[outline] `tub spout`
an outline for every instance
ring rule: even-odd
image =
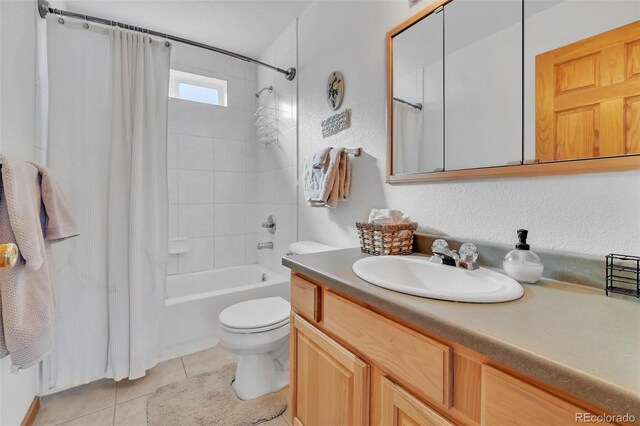
[[[266,242],[264,243],[258,243],[257,248],[258,250],[267,249],[273,249],[274,247],[274,246],[273,242]]]

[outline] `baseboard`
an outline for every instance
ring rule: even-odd
[[[40,396],[35,396],[20,426],[32,426],[35,421],[37,415],[40,408]]]

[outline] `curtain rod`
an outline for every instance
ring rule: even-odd
[[[223,54],[243,61],[253,63],[264,66],[284,75],[285,78],[290,81],[294,79],[296,75],[296,68],[290,68],[286,70],[277,67],[246,56],[219,48],[176,36],[140,27],[106,19],[63,10],[51,8],[47,0],[38,0],[38,9],[40,17],[44,19],[48,13],[63,17],[68,17],[106,25],[116,26],[123,28],[135,30],[166,39],[182,43]]]
[[[418,110],[422,110],[423,106],[421,103],[414,104],[404,100],[400,98],[394,97],[393,100],[398,102],[401,103],[405,104]]]

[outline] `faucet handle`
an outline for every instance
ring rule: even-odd
[[[477,261],[479,254],[477,247],[472,243],[463,243],[459,250],[461,261],[460,259],[459,265],[466,269],[473,270],[480,269]]]
[[[450,250],[447,241],[443,239],[436,239],[432,244],[431,248],[433,254],[448,253]]]

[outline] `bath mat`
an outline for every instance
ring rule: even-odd
[[[223,366],[216,370],[182,380],[162,387],[157,390],[149,397],[147,407],[147,418],[149,426],[180,426],[197,425],[252,426],[276,418],[285,411],[287,404],[287,388],[252,400],[243,401],[237,397],[231,385],[235,376],[236,364],[231,363]]]

